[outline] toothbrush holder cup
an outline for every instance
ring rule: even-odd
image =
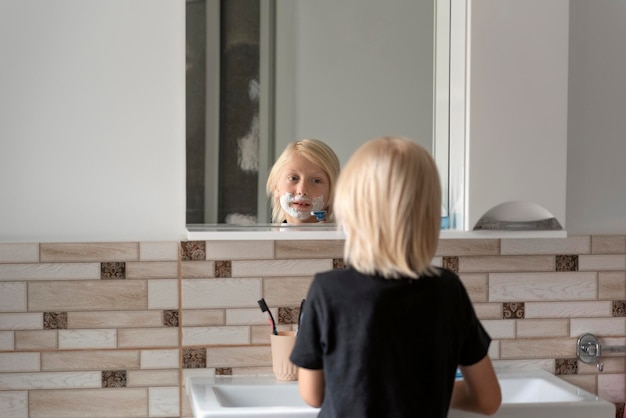
[[[297,367],[288,359],[291,353],[295,344],[296,336],[296,331],[279,331],[278,335],[270,334],[271,342],[272,368],[275,375],[278,380],[285,380],[290,381],[297,380]]]

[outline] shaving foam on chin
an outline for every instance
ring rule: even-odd
[[[311,213],[313,211],[319,211],[324,207],[324,203],[323,194],[310,200],[306,199],[301,196],[295,196],[291,193],[286,193],[280,197],[280,203],[282,208],[287,214],[293,218],[304,221],[308,219],[312,216]],[[312,208],[306,211],[300,211],[295,207],[290,204],[298,202],[307,202],[311,204]]]

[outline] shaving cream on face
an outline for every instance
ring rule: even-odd
[[[324,205],[324,201],[323,194],[310,200],[306,199],[301,196],[295,196],[291,193],[286,193],[280,197],[280,202],[281,206],[286,213],[293,218],[304,221],[308,219],[312,216],[311,213],[313,211],[319,211],[323,209]],[[311,204],[312,208],[305,211],[301,211],[294,207],[290,204],[296,202],[307,202]]]

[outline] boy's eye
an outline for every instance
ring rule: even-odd
[[[321,184],[322,182],[322,180],[318,178],[314,179],[313,178],[313,182],[317,184]]]
[[[297,181],[297,176],[291,175],[289,177],[288,175],[288,180],[291,181]]]

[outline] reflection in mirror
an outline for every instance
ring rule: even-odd
[[[332,146],[343,164],[360,144],[379,135],[400,135],[410,137],[433,152],[439,166],[447,206],[448,160],[448,83],[449,1],[435,0],[262,0],[256,3],[245,0],[187,0],[187,224],[268,223],[271,218],[264,186],[271,165],[289,142],[305,138],[319,138]]]

